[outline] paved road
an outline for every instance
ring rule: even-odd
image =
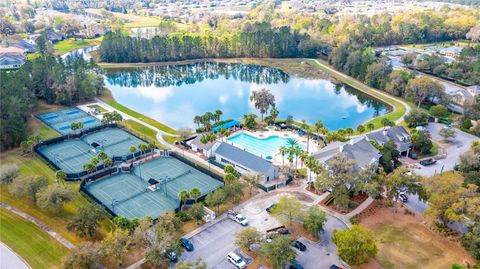
[[[4,244],[4,243],[0,242],[0,269],[30,269],[31,267],[19,256]]]

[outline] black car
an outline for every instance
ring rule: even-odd
[[[181,238],[180,240],[180,244],[188,251],[193,251],[194,249],[194,247],[193,244],[190,242],[191,241],[185,238]]]
[[[293,241],[293,246],[299,250],[301,251],[305,251],[306,250],[306,246],[304,244],[297,240]]]
[[[408,197],[407,195],[402,193],[403,194],[399,194],[399,199],[403,202],[405,203],[408,202]]]
[[[272,213],[271,212],[276,206],[276,204],[273,204],[266,208],[266,210],[268,213]]]
[[[294,261],[289,267],[289,269],[304,269],[304,267],[299,263],[297,262],[299,261]]]
[[[433,158],[428,158],[430,159],[423,160],[419,162],[422,166],[427,166],[435,164],[437,161]]]

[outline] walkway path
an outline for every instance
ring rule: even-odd
[[[8,205],[2,202],[0,202],[0,206],[8,210],[13,213],[14,213],[31,222],[46,232],[62,244],[69,249],[75,248],[74,247],[74,245],[69,241],[59,234],[51,229],[46,224],[39,220],[22,211],[18,209]]]
[[[184,151],[170,144],[163,139],[162,135],[172,135],[165,132],[141,120],[131,116],[119,110],[112,107],[98,98],[95,97],[96,103],[91,103],[78,107],[82,109],[93,104],[99,105],[109,111],[117,111],[124,119],[128,119],[132,120],[149,128],[157,132],[156,137],[159,142],[170,150],[194,160],[197,162],[202,164],[210,169],[214,170],[218,173],[223,174],[224,170],[216,166],[212,165],[207,161],[198,156],[187,151]]]
[[[389,99],[392,99],[398,102],[404,106],[406,110],[405,111],[404,115],[402,115],[399,119],[395,120],[395,123],[398,124],[402,122],[405,115],[409,113],[411,109],[411,107],[404,101],[379,90],[373,88],[356,79],[336,70],[330,66],[326,65],[315,59],[312,59],[314,62],[333,73],[342,78],[347,80],[351,80],[355,82],[356,83],[363,85],[365,88],[378,94]],[[368,94],[368,91],[364,93]],[[384,102],[388,103],[388,100]],[[393,106],[394,108],[395,110],[395,106]]]
[[[4,243],[0,242],[0,269],[31,269],[31,268],[25,260],[6,245]]]

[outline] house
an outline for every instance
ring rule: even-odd
[[[0,48],[0,69],[17,69],[21,67],[25,62],[25,57],[24,50],[22,49],[17,48],[13,47],[9,47],[7,48]]]
[[[391,140],[396,144],[397,150],[401,153],[405,153],[408,157],[408,151],[412,148],[412,144],[410,140],[410,136],[406,129],[402,126],[396,126],[386,129],[377,131],[366,134],[367,140],[370,141],[374,141],[378,144],[382,146],[386,143]]]
[[[201,141],[201,134],[198,134],[195,138],[185,141],[185,144],[189,146],[193,151],[199,152],[201,153],[208,158],[210,158],[212,155],[212,150],[211,150],[214,144],[214,142],[210,142],[206,144],[203,144]]]
[[[311,155],[321,163],[326,165],[328,169],[328,164],[337,154],[342,153],[348,158],[355,161],[355,165],[354,170],[357,172],[366,169],[369,165],[377,166],[381,156],[380,151],[376,148],[368,141],[366,137],[359,137],[351,140],[347,142],[341,142],[337,141],[330,144],[316,152]]]
[[[443,55],[455,58],[459,57],[463,49],[462,47],[456,46],[450,46],[452,47],[443,48],[439,49],[438,52],[439,53]]]
[[[276,179],[279,175],[279,169],[270,162],[256,155],[236,147],[225,142],[218,142],[213,145],[212,150],[214,152],[215,160],[219,163],[223,165],[232,165],[235,169],[237,171],[242,174],[245,173],[257,173],[262,175],[264,182],[259,183],[265,183],[272,180]]]
[[[26,52],[24,53],[35,53],[36,51],[36,49],[35,44],[33,44],[27,40],[26,39],[22,39],[16,43],[10,44],[10,46],[15,47],[21,49],[22,49]]]

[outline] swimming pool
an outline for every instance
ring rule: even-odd
[[[276,135],[263,138],[258,138],[254,136],[250,135],[246,133],[240,133],[227,139],[229,142],[233,143],[233,145],[254,154],[258,155],[263,158],[270,156],[274,156],[278,153],[280,146],[287,146],[289,138],[281,137]],[[306,149],[303,145],[299,144],[299,148]]]

